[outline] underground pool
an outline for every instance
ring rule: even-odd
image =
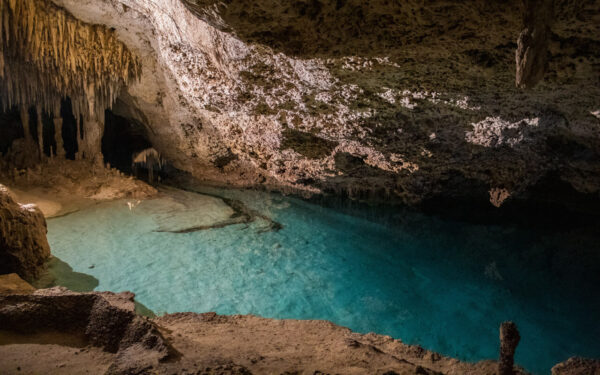
[[[597,242],[582,235],[559,233],[554,230],[527,230],[518,226],[473,224],[401,210],[380,220],[367,208],[352,213],[273,193],[245,190],[201,189],[201,193],[164,187],[157,198],[143,201],[123,200],[104,203],[61,217],[48,220],[48,237],[54,255],[82,275],[84,280],[95,279],[95,290],[133,291],[138,301],[157,314],[188,311],[227,314],[253,314],[269,318],[324,319],[362,333],[373,332],[387,335],[447,355],[470,361],[498,358],[498,327],[503,320],[514,320],[519,327],[522,339],[517,351],[516,362],[535,374],[549,373],[551,366],[574,355],[600,357],[600,301]],[[77,290],[77,281],[57,273],[57,282]]]

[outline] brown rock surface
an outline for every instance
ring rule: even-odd
[[[153,366],[174,352],[149,320],[134,314],[133,293],[87,293],[83,294],[71,292],[63,288],[58,287],[38,291],[29,295],[9,295],[0,297],[0,328],[24,336],[47,335],[70,336],[78,338],[85,344],[100,348],[109,353],[115,353],[114,360],[108,369],[108,373],[137,373]]]
[[[18,276],[15,272],[11,274],[0,275],[0,295],[17,294],[28,294],[33,293],[36,289],[31,285]]]
[[[24,205],[16,203],[9,194],[8,189],[0,184],[0,274],[16,273],[25,279],[33,279],[39,274],[46,260],[50,255],[50,248],[46,238],[47,228],[43,213],[34,205]]]
[[[552,375],[600,375],[600,360],[587,359],[576,357],[572,357],[566,361],[556,365],[552,369]]]

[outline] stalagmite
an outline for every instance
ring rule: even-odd
[[[79,149],[80,158],[89,160],[94,162],[94,164],[103,165],[103,156],[101,150],[101,146],[104,129],[104,122],[94,118],[84,120],[83,125],[84,127],[83,138],[79,143],[80,151]]]
[[[56,149],[56,156],[59,158],[64,158],[66,153],[65,152],[63,139],[62,134],[63,119],[60,117],[56,117],[53,119]],[[58,112],[53,112],[56,113],[60,113]]]
[[[24,136],[26,143],[29,143],[32,139],[29,123],[29,115],[28,108],[24,106],[23,105],[20,109],[20,117],[24,132]]]
[[[520,340],[520,336],[516,324],[513,322],[502,322],[500,329],[500,358],[498,364],[498,375],[515,375],[514,366],[514,357],[516,349]]]

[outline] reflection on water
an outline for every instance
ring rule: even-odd
[[[254,314],[272,318],[326,319],[360,332],[375,332],[392,336],[448,355],[471,361],[498,357],[498,327],[503,320],[514,320],[519,326],[522,338],[516,357],[516,361],[535,373],[548,373],[551,366],[574,354],[600,358],[600,326],[596,323],[600,312],[600,252],[597,233],[580,228],[565,230],[531,230],[509,225],[482,225],[453,221],[401,210],[383,213],[387,220],[378,220],[370,209],[356,210],[351,215],[296,199],[263,192],[205,189],[206,195],[168,191],[160,198],[144,201],[130,210],[126,200],[105,203],[65,217],[48,220],[49,240],[54,254],[70,264],[78,272],[84,272],[98,279],[96,290],[133,291],[139,301],[158,313],[188,311],[228,314]],[[184,228],[213,225],[236,214],[218,195],[243,204],[245,212],[254,212],[253,220],[200,231],[185,232]],[[279,223],[278,230],[269,230],[273,223]]]

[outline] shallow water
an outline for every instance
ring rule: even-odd
[[[551,366],[574,354],[600,358],[600,309],[598,241],[580,234],[531,231],[507,226],[474,225],[400,211],[386,220],[367,220],[373,213],[353,215],[276,194],[251,191],[213,190],[208,192],[243,201],[248,207],[283,225],[280,231],[260,216],[251,222],[186,233],[169,233],[193,226],[219,225],[232,214],[232,209],[217,198],[169,190],[160,198],[142,202],[130,209],[125,200],[105,203],[64,217],[48,220],[48,237],[54,255],[66,262],[76,271],[91,275],[99,281],[96,290],[133,291],[140,302],[157,313],[214,311],[220,314],[253,314],[271,318],[326,319],[359,332],[373,332],[389,335],[443,354],[471,361],[498,357],[498,327],[503,320],[513,320],[518,324],[522,337],[515,360],[534,373],[548,373]]]

